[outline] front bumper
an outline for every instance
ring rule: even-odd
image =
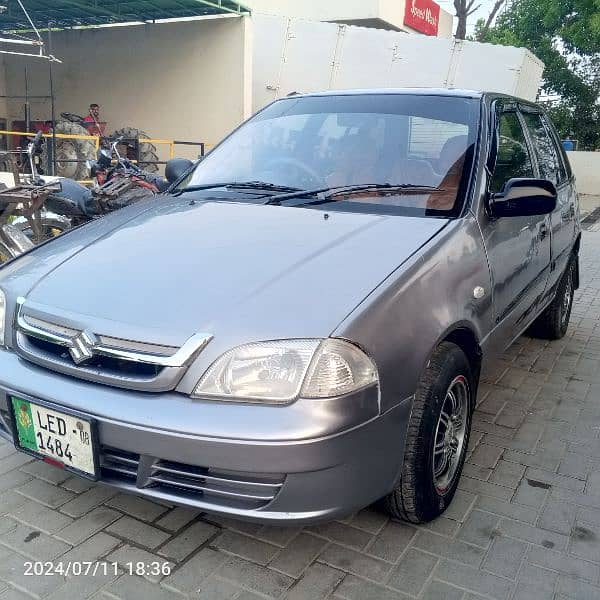
[[[321,402],[301,400],[289,406],[263,406],[193,401],[178,393],[153,394],[134,392],[82,381],[38,367],[5,350],[0,350],[0,436],[11,438],[7,415],[9,394],[43,400],[67,409],[76,409],[97,419],[101,467],[100,482],[144,496],[195,507],[207,512],[260,522],[287,524],[303,524],[336,518],[368,505],[389,492],[396,485],[402,462],[406,427],[411,409],[411,398],[381,416],[372,408],[378,406],[377,390],[371,389],[344,398]]]

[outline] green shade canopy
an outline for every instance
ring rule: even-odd
[[[243,4],[230,0],[57,0],[22,0],[23,4],[36,27],[43,30],[52,22],[52,27],[61,29],[84,26],[92,26],[139,21],[150,22],[163,19],[184,18],[204,16],[214,16],[232,14],[246,14],[250,12]],[[0,32],[30,31],[32,26],[16,0],[0,0]]]

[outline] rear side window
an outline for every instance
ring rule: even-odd
[[[528,130],[531,136],[533,142],[539,168],[541,178],[549,180],[556,185],[560,182],[561,178],[560,160],[553,140],[542,118],[541,114],[531,113],[524,113],[523,116]]]
[[[525,135],[516,112],[503,112],[500,116],[498,153],[490,190],[495,193],[502,190],[506,182],[512,178],[530,178],[534,177],[532,162]]]

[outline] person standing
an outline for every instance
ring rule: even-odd
[[[89,113],[83,120],[83,125],[88,131],[90,135],[96,135],[101,137],[105,137],[106,123],[100,120],[100,107],[96,102],[89,105]]]

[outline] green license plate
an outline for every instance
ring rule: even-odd
[[[75,414],[57,410],[49,404],[35,402],[12,396],[10,399],[17,436],[15,443],[18,449],[43,459],[52,464],[60,466],[96,480],[97,473],[94,430],[92,421]]]

